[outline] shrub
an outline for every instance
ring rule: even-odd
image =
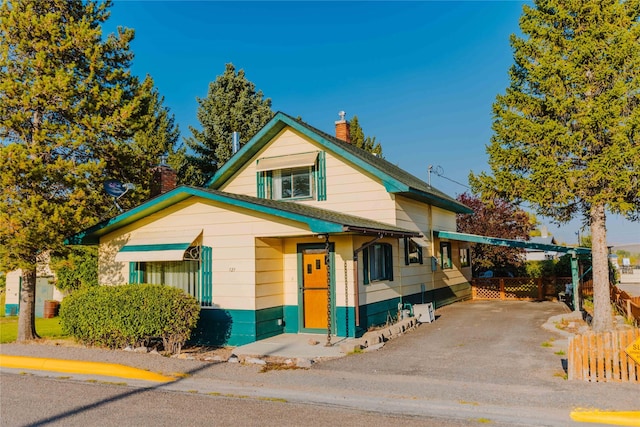
[[[179,353],[183,344],[187,341],[198,320],[200,308],[196,299],[179,289],[162,285],[136,284],[132,285],[90,287],[77,290],[63,300],[60,309],[60,319],[63,330],[85,344],[119,348],[127,345],[136,346],[147,344],[153,338],[161,338],[166,352]]]

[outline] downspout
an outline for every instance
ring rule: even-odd
[[[384,236],[380,235],[372,240],[363,244],[363,245],[358,248],[354,250],[353,255],[354,273],[354,297],[355,319],[355,325],[360,327],[359,306],[359,287],[358,264],[358,254],[365,249],[381,239]]]

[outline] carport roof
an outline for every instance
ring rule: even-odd
[[[511,247],[530,249],[536,249],[546,251],[552,251],[565,253],[590,254],[592,250],[589,248],[564,246],[560,245],[546,244],[520,240],[508,239],[484,236],[472,234],[448,231],[434,231],[434,236],[443,239],[443,238],[474,243]]]

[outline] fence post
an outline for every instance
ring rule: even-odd
[[[501,300],[505,300],[506,299],[505,294],[504,279],[502,278],[499,279],[500,293],[500,298]]]
[[[543,286],[542,279],[541,277],[536,279],[538,288],[538,300],[541,301],[544,299],[543,296]]]

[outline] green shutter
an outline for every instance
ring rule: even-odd
[[[404,249],[405,261],[405,265],[409,265],[410,264],[409,255],[409,239],[405,237],[404,240]]]
[[[363,260],[363,284],[366,284],[365,285],[369,284],[369,253],[368,248],[364,248],[362,252]]]
[[[392,250],[392,246],[389,244],[385,243],[384,245],[384,249],[385,261],[387,270],[389,273],[389,280],[393,282],[393,265]]]
[[[318,155],[317,164],[317,172],[316,170],[317,178],[317,200],[322,201],[326,200],[326,171],[325,152],[321,151]]]
[[[212,247],[201,246],[201,253],[200,276],[200,300],[201,306],[212,307]]]
[[[260,198],[265,198],[265,186],[264,173],[262,172],[257,172],[257,197]]]
[[[130,262],[129,265],[129,283],[132,284],[137,284],[142,283],[143,279],[143,276],[142,263],[136,262]]]

